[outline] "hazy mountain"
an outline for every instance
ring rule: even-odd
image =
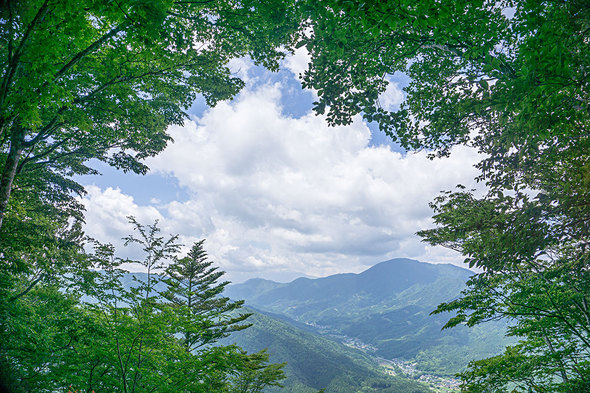
[[[394,259],[376,265],[359,274],[340,274],[317,279],[299,278],[289,283],[280,283],[269,280],[255,279],[227,287],[224,296],[246,300],[246,304],[259,311],[250,318],[251,328],[232,334],[224,343],[234,342],[251,352],[267,348],[274,362],[288,362],[286,369],[288,378],[284,392],[314,393],[321,388],[326,388],[326,392],[353,392],[362,390],[380,392],[422,392],[427,390],[424,386],[402,376],[393,377],[383,374],[383,369],[377,366],[377,357],[415,362],[419,372],[450,377],[465,366],[469,360],[490,356],[501,351],[506,342],[503,336],[503,325],[493,324],[470,329],[462,327],[441,331],[442,327],[451,315],[431,316],[430,312],[441,302],[455,298],[465,286],[465,282],[473,272],[453,265],[436,265],[405,259]],[[144,279],[145,274],[135,273],[124,276],[125,287],[135,286],[134,278]]]
[[[225,345],[235,343],[249,352],[256,352],[267,348],[271,361],[277,363],[287,362],[285,369],[287,377],[283,389],[265,389],[266,393],[315,393],[324,388],[326,393],[345,393],[361,391],[368,391],[378,393],[425,393],[431,391],[428,386],[400,374],[396,376],[388,375],[373,356],[345,345],[337,340],[317,334],[313,327],[280,314],[265,313],[243,308],[239,312],[253,312],[252,316],[246,321],[253,325],[242,331],[235,332],[218,343]],[[250,295],[272,289],[280,284],[272,281],[255,279],[242,289]],[[148,276],[144,273],[127,273],[122,276],[122,284],[126,288],[136,287],[140,281],[145,281]],[[158,283],[156,290],[164,290],[164,284]]]
[[[258,309],[286,316],[320,333],[355,343],[376,355],[389,359],[417,360],[419,369],[441,375],[451,375],[463,368],[470,360],[492,355],[500,351],[505,344],[503,325],[497,323],[471,329],[461,326],[450,330],[440,331],[450,315],[431,316],[430,312],[441,302],[450,300],[458,296],[472,272],[453,265],[435,265],[408,259],[393,259],[376,265],[359,274],[339,274],[318,279],[300,278],[288,283],[277,283],[269,280],[255,279],[228,287],[225,294],[233,298],[246,300],[246,304]]]

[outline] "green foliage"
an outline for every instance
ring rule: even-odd
[[[542,193],[534,200],[518,192],[515,197],[500,195],[482,200],[475,199],[469,192],[461,192],[443,195],[437,200],[435,220],[442,228],[422,233],[432,243],[446,243],[463,250],[470,264],[484,268],[484,272],[472,278],[461,298],[439,306],[436,313],[451,311],[457,313],[445,326],[451,327],[464,323],[470,327],[488,320],[506,318],[511,321],[510,335],[520,338],[519,344],[506,352],[503,357],[472,363],[470,371],[463,375],[467,388],[480,392],[486,386],[493,390],[501,383],[518,383],[518,388],[524,390],[531,388],[552,391],[576,392],[585,390],[590,361],[588,355],[590,326],[587,307],[590,290],[590,277],[587,270],[589,254],[576,238],[578,230],[570,224],[574,219],[563,214],[563,207],[556,203],[547,204]],[[520,356],[519,368],[507,369],[503,377],[500,367],[491,365],[508,363],[513,356]]]
[[[224,298],[217,302],[212,298],[202,305],[199,314],[191,314],[159,293],[173,294],[175,290],[159,277],[165,261],[177,258],[179,247],[176,236],[164,237],[156,224],[144,226],[131,218],[136,234],[126,237],[126,243],[139,243],[145,253],[142,261],[132,261],[116,257],[114,246],[93,242],[94,252],[86,256],[88,266],[62,275],[56,286],[49,286],[45,280],[23,292],[12,289],[20,295],[2,299],[2,322],[0,356],[3,372],[2,379],[15,392],[50,392],[72,390],[84,391],[159,392],[260,392],[265,386],[279,386],[279,381],[284,378],[283,364],[268,364],[268,354],[262,352],[249,354],[235,345],[209,345],[234,330],[244,329],[248,325],[221,327],[220,321],[244,320],[247,315],[232,319],[227,313],[239,308],[240,302],[233,303]],[[125,286],[122,264],[136,263],[148,270],[144,275],[136,276],[130,286]],[[202,281],[199,290],[189,295],[202,294],[211,289],[219,296],[225,284],[218,286],[216,281],[224,272],[219,272],[213,277]],[[187,346],[187,331],[189,327],[191,336],[205,338],[197,345]],[[176,261],[189,261],[189,256]]]
[[[165,277],[161,280],[167,285],[167,290],[162,293],[179,317],[185,347],[190,351],[214,342],[223,337],[227,336],[232,332],[248,328],[249,324],[240,324],[251,315],[246,313],[231,317],[229,316],[232,311],[239,309],[242,305],[243,301],[232,302],[228,297],[222,297],[221,294],[229,283],[228,281],[217,283],[218,279],[225,273],[212,266],[214,262],[207,260],[207,254],[203,247],[204,239],[194,244],[186,257],[176,260],[165,269]]]
[[[70,181],[62,182],[47,171],[39,169],[23,175],[19,184],[12,193],[12,202],[5,216],[4,223],[4,230],[0,231],[1,252],[0,257],[0,276],[6,279],[0,286],[0,291],[7,290],[12,286],[11,275],[29,277],[31,281],[46,280],[71,268],[80,263],[82,233],[81,228],[82,217],[80,203],[72,197],[78,188]]]
[[[122,284],[121,262],[111,246],[96,243],[94,255],[85,254],[81,227],[83,207],[77,198],[85,193],[83,187],[71,179],[72,175],[97,173],[88,164],[89,159],[98,159],[125,171],[144,173],[149,169],[141,161],[162,151],[170,139],[165,130],[171,124],[182,124],[185,112],[199,94],[210,105],[235,95],[244,84],[226,67],[231,58],[250,56],[254,62],[275,70],[284,53],[280,46],[288,43],[297,23],[293,9],[288,2],[226,1],[187,2],[183,1],[71,1],[27,0],[0,3],[0,266],[0,375],[14,391],[59,391],[71,385],[73,389],[135,392],[158,387],[158,391],[180,390],[175,385],[193,374],[194,383],[183,384],[186,391],[230,390],[230,379],[247,369],[251,378],[272,383],[280,378],[280,367],[266,369],[264,354],[248,355],[233,347],[206,347],[191,355],[177,338],[180,309],[170,307],[155,290],[161,279],[155,273],[166,259],[177,256],[178,246],[175,238],[162,238],[156,225],[145,227],[133,221],[137,235],[126,238],[127,243],[139,243],[147,257],[138,263],[148,270],[146,280],[137,280],[130,289]],[[195,328],[208,342],[247,325],[225,325],[224,313],[239,307],[240,303],[210,301],[201,310],[206,315]],[[226,284],[216,286],[212,280],[214,298]],[[80,303],[79,296],[95,299],[93,304]],[[96,273],[88,267],[103,268],[104,274]]]
[[[275,364],[265,364],[269,360],[269,355],[264,349],[252,355],[245,357],[245,361],[238,375],[234,378],[231,393],[261,393],[267,387],[277,386],[282,387],[279,381],[286,378],[283,368],[287,363]]]
[[[521,341],[502,356],[472,363],[469,371],[463,374],[465,391],[587,391],[590,366],[589,262],[590,212],[590,130],[589,42],[590,12],[585,1],[442,1],[362,2],[334,0],[325,2],[308,1],[309,26],[299,42],[311,52],[312,64],[303,77],[305,85],[318,89],[317,112],[326,112],[331,124],[349,123],[353,114],[362,113],[367,120],[377,122],[386,133],[409,149],[429,148],[435,154],[446,155],[455,143],[471,144],[483,154],[480,181],[485,181],[489,192],[481,198],[464,189],[444,194],[434,202],[436,228],[418,233],[431,244],[448,246],[463,253],[468,263],[484,271],[472,279],[460,298],[440,306],[436,312],[455,311],[446,327],[464,324],[471,326],[490,320],[505,318],[512,324],[509,333]],[[412,79],[405,89],[406,101],[392,113],[379,106],[378,94],[386,89],[386,75],[404,73]]]
[[[163,150],[170,139],[165,130],[170,124],[182,124],[185,112],[199,94],[210,104],[233,97],[243,85],[243,81],[233,76],[227,66],[229,59],[248,55],[257,63],[276,70],[284,52],[279,47],[289,42],[297,24],[290,2],[264,1],[142,1],[128,0],[112,3],[92,0],[72,1],[27,0],[3,2],[0,11],[0,155],[3,166],[0,175],[0,226],[12,192],[22,173],[41,168],[50,174],[43,177],[46,186],[63,183],[73,174],[96,173],[86,165],[89,159],[95,158],[125,171],[144,173],[149,169],[141,161]],[[80,193],[79,185],[72,183]]]
[[[3,342],[0,346],[0,382],[5,384],[10,392],[54,391],[63,386],[51,374],[44,371],[61,367],[61,361],[68,356],[71,336],[77,336],[76,327],[84,321],[80,312],[75,308],[76,300],[70,296],[65,296],[54,287],[38,285],[19,298],[12,300],[2,298],[2,317],[0,338]]]
[[[486,136],[484,145],[516,159],[521,154],[519,161],[534,160],[539,148],[548,143],[556,147],[570,145],[574,136],[583,137],[585,133],[580,127],[587,125],[588,87],[584,77],[588,60],[587,41],[588,12],[582,1],[546,3],[539,1],[443,1],[364,2],[333,0],[308,2],[309,28],[302,33],[299,45],[305,45],[312,55],[312,63],[303,76],[304,83],[319,90],[316,111],[322,113],[327,110],[329,121],[334,124],[349,123],[354,114],[361,113],[369,120],[376,121],[387,134],[409,148],[425,147],[441,149],[470,140],[472,129],[478,128],[498,142],[493,144]],[[391,113],[380,107],[378,95],[386,89],[385,77],[397,73],[407,74],[413,81],[405,88],[406,100],[397,112]],[[511,7],[516,11],[512,19],[505,16],[504,10]],[[526,147],[517,152],[507,152],[511,144]]]
[[[1,366],[15,391],[55,391],[71,385],[75,388],[133,391],[155,386],[165,392],[192,373],[199,376],[193,386],[186,384],[187,391],[230,388],[229,374],[239,375],[238,367],[248,363],[249,375],[270,382],[280,378],[280,368],[269,374],[262,354],[250,357],[234,347],[200,349],[199,356],[187,354],[177,338],[180,310],[168,307],[154,290],[160,279],[152,272],[160,268],[162,262],[177,252],[176,239],[162,239],[156,226],[144,227],[134,222],[138,235],[127,238],[127,243],[140,243],[147,257],[139,263],[147,269],[147,279],[127,289],[121,284],[122,270],[111,246],[96,244],[94,256],[84,255],[81,226],[83,208],[76,198],[85,192],[81,186],[71,179],[71,175],[96,173],[86,163],[93,157],[125,171],[147,172],[142,160],[161,151],[170,140],[165,129],[172,124],[182,124],[185,111],[199,94],[211,105],[235,95],[244,84],[227,69],[229,59],[248,55],[257,63],[275,70],[284,53],[278,46],[287,43],[297,24],[288,3],[248,1],[180,2],[168,1],[144,2],[50,1],[2,2],[0,9],[0,131],[0,262]],[[193,330],[206,338],[205,344],[246,325],[221,327],[224,313],[239,307],[240,303],[209,303],[201,308],[207,314]],[[64,291],[87,295],[97,302],[86,306]],[[171,359],[183,363],[184,374],[170,366]],[[102,267],[106,274],[98,276],[87,267]],[[219,294],[225,285],[220,285],[212,296]]]

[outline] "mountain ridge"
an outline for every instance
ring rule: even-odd
[[[292,320],[310,327],[317,333],[360,343],[367,348],[374,348],[373,355],[389,359],[418,360],[420,369],[442,376],[449,376],[461,370],[470,360],[494,355],[502,349],[505,343],[503,339],[505,328],[504,324],[488,324],[484,327],[469,328],[462,326],[443,331],[442,327],[452,315],[430,315],[440,303],[455,299],[465,287],[465,283],[474,272],[452,264],[433,264],[405,258],[396,258],[381,262],[359,273],[343,273],[315,279],[299,278],[288,283],[277,283],[270,280],[259,279],[228,286],[225,295],[235,299],[244,299],[246,305],[261,311],[285,316]]]
[[[451,264],[432,264],[405,258],[397,258],[379,263],[359,273],[342,273],[314,279],[304,278],[299,278],[287,283],[278,283],[271,280],[259,279],[253,279],[240,284],[229,285],[226,290],[226,295],[236,299],[245,299],[246,303],[270,311],[283,306],[290,307],[294,306],[284,304],[290,302],[301,303],[302,297],[306,297],[305,302],[309,307],[316,298],[317,309],[326,305],[318,299],[330,299],[327,303],[354,301],[350,295],[357,295],[359,302],[364,298],[366,307],[375,307],[395,297],[415,296],[411,289],[417,285],[422,289],[428,285],[440,280],[454,283],[444,294],[439,293],[433,294],[427,300],[428,291],[423,293],[420,300],[425,301],[428,306],[436,306],[444,298],[449,299],[457,295],[464,286],[465,281],[474,273],[466,269]],[[444,283],[438,282],[436,288],[445,288]],[[411,304],[409,297],[403,304]],[[296,317],[297,313],[291,313],[291,317]]]
[[[472,275],[474,272],[466,268],[456,265],[448,263],[434,263],[421,261],[409,258],[394,258],[380,262],[368,267],[364,270],[358,273],[349,272],[341,273],[337,273],[330,275],[319,277],[303,276],[294,278],[293,280],[286,282],[282,282],[270,279],[259,277],[251,278],[239,283],[232,284],[230,285],[237,286],[247,284],[249,285],[253,283],[260,282],[273,283],[279,285],[287,285],[299,280],[319,280],[334,276],[347,275],[354,275],[358,276],[373,270],[379,269],[391,263],[401,261],[410,261],[415,263],[445,267],[452,269],[457,269]]]

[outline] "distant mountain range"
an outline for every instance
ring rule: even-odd
[[[440,331],[451,315],[429,315],[439,303],[456,298],[473,272],[453,265],[425,263],[409,259],[394,259],[378,264],[359,274],[339,274],[317,279],[300,278],[288,283],[279,283],[268,280],[256,279],[227,287],[225,295],[235,299],[244,299],[248,306],[260,311],[274,313],[290,320],[292,325],[362,348],[366,353],[388,359],[398,359],[417,363],[417,368],[423,372],[444,376],[450,376],[461,370],[471,360],[493,355],[501,351],[507,342],[504,336],[505,326],[497,322],[473,328],[461,327]]]
[[[272,362],[287,362],[285,370],[288,377],[283,389],[270,389],[265,392],[302,393],[316,393],[321,389],[328,393],[370,392],[399,393],[451,392],[456,384],[451,378],[471,360],[492,356],[502,351],[508,340],[504,337],[505,325],[501,323],[490,323],[472,328],[461,326],[441,332],[442,327],[452,315],[429,315],[439,303],[451,300],[458,296],[472,272],[454,265],[425,263],[409,259],[394,259],[378,264],[359,274],[339,274],[317,279],[299,278],[286,284],[263,279],[252,279],[241,284],[229,285],[223,294],[237,300],[246,300],[246,306],[254,313],[248,320],[254,326],[223,339],[222,344],[236,343],[251,353],[267,348]],[[145,273],[128,273],[123,278],[124,286],[128,288],[136,285],[135,280],[145,280]]]

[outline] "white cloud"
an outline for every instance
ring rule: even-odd
[[[133,197],[122,193],[119,189],[108,188],[103,190],[96,186],[86,186],[87,196],[82,200],[87,210],[85,217],[87,222],[86,227],[87,231],[103,242],[118,243],[121,237],[126,235],[132,227],[129,223],[127,217],[131,215],[136,217],[141,222],[160,220],[163,218],[159,211],[154,206],[139,206],[134,202]]]
[[[253,79],[250,73],[254,65],[251,59],[247,57],[240,58],[232,58],[228,63],[228,67],[231,73],[235,76],[239,78],[246,83],[252,83]]]
[[[385,91],[379,95],[379,101],[384,110],[391,111],[396,109],[405,99],[404,94],[397,82],[387,79],[388,84]]]
[[[286,57],[283,63],[286,68],[294,74],[297,78],[307,70],[308,66],[311,61],[311,57],[306,47],[304,46],[295,50],[294,54]]]
[[[180,233],[186,243],[207,237],[206,247],[211,257],[236,281],[255,276],[289,278],[296,272],[315,275],[364,270],[367,266],[392,257],[410,257],[433,262],[457,262],[461,259],[450,251],[426,246],[413,233],[431,226],[429,202],[442,190],[450,189],[460,182],[471,187],[477,172],[472,166],[478,159],[476,152],[466,147],[454,147],[450,159],[427,160],[425,152],[402,155],[384,146],[369,147],[370,131],[357,117],[351,125],[335,128],[327,127],[325,119],[309,114],[296,119],[283,115],[280,106],[281,85],[275,84],[244,91],[233,103],[221,103],[205,112],[203,116],[169,130],[175,141],[161,154],[147,162],[153,171],[175,177],[193,195],[190,201],[155,206],[139,206],[118,190],[90,187],[86,200],[88,232],[104,241],[126,235],[125,216],[132,213],[148,224],[159,217],[166,231]],[[398,99],[394,93],[390,94],[391,103]]]
[[[134,258],[138,256],[138,248],[134,248],[124,249],[122,238],[133,232],[133,227],[129,222],[128,216],[134,216],[140,223],[147,224],[151,224],[157,220],[164,222],[163,217],[156,207],[152,206],[140,206],[135,203],[133,197],[122,193],[120,189],[114,189],[110,187],[102,190],[98,187],[93,185],[85,186],[87,193],[86,197],[82,201],[86,209],[85,219],[86,223],[85,227],[86,233],[90,236],[103,243],[112,243],[120,252],[120,257]]]

